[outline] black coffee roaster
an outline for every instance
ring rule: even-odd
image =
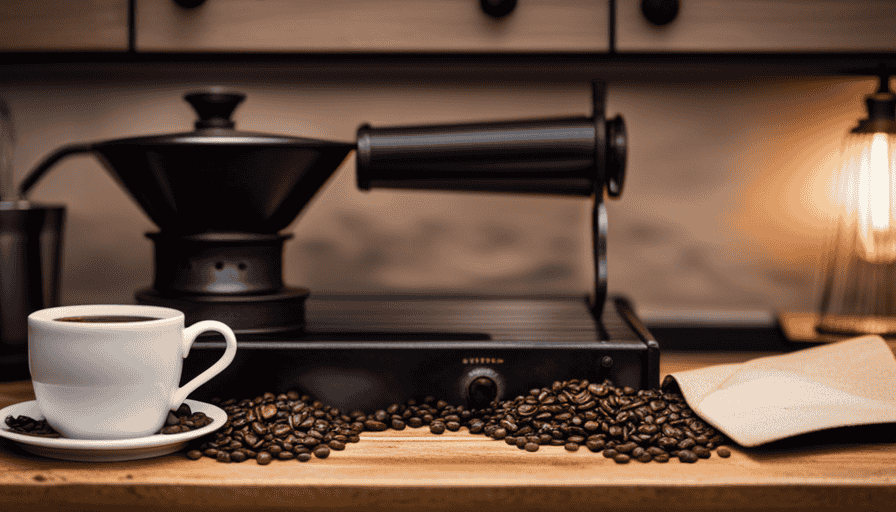
[[[91,152],[160,229],[148,235],[155,247],[153,284],[135,293],[136,302],[183,310],[188,324],[208,319],[226,322],[237,334],[240,346],[232,366],[193,396],[236,396],[297,386],[340,408],[369,408],[429,393],[475,406],[536,387],[536,383],[568,378],[604,379],[638,388],[659,386],[659,347],[624,298],[607,298],[607,218],[603,195],[619,197],[623,188],[626,158],[626,131],[622,117],[605,120],[606,84],[593,81],[593,116],[497,122],[379,128],[363,125],[354,144],[236,130],[231,115],[246,96],[217,90],[184,95],[199,117],[192,132],[129,138],[61,147],[39,163],[19,187],[23,196],[63,157]],[[283,232],[354,149],[356,153],[358,187],[363,190],[378,188],[540,194],[590,198],[593,204],[592,229],[595,276],[593,291],[588,297],[541,300],[474,297],[310,297],[309,290],[283,283],[283,243],[292,236]],[[197,342],[185,363],[184,381],[218,358],[224,344],[212,337]]]

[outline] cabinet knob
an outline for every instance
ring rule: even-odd
[[[511,13],[515,8],[517,4],[517,0],[480,0],[480,5],[483,11],[490,16],[496,18],[501,18]]]
[[[190,9],[198,7],[205,3],[205,0],[173,0],[177,5],[181,7],[186,9]]]
[[[659,26],[663,26],[668,24],[675,20],[679,12],[679,0],[641,0],[641,10],[646,20],[655,25]]]

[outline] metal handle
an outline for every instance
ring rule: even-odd
[[[621,195],[625,175],[627,138],[624,120],[620,115],[609,121],[603,119],[603,90],[595,95],[595,114],[592,118],[578,117],[538,120],[374,128],[364,124],[357,132],[357,186],[361,189],[381,188],[530,193],[581,196],[602,195],[605,185],[609,195],[615,198]]]
[[[547,120],[378,128],[365,125],[359,128],[357,139],[357,179],[359,189],[386,188],[504,192],[518,192],[586,196],[593,194],[595,179],[595,120],[584,117]]]
[[[62,146],[49,155],[35,167],[21,183],[19,189],[20,197],[26,197],[31,188],[47,173],[49,169],[59,161],[71,155],[82,153],[88,153],[93,151],[93,144],[74,144],[72,145]]]

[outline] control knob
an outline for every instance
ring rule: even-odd
[[[500,374],[491,368],[485,367],[477,367],[470,370],[460,379],[461,395],[466,398],[467,404],[471,409],[479,409],[487,407],[491,402],[502,399],[504,392],[504,381]]]

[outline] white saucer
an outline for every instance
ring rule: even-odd
[[[214,405],[192,400],[184,400],[193,412],[202,412],[214,420],[211,424],[196,430],[175,434],[158,434],[140,438],[112,440],[86,440],[63,438],[51,438],[19,434],[6,430],[5,417],[23,415],[39,420],[44,419],[35,401],[24,402],[0,409],[0,437],[11,440],[27,451],[37,455],[57,459],[86,462],[107,462],[136,460],[163,456],[177,451],[186,446],[187,442],[219,429],[227,420],[227,413]]]

